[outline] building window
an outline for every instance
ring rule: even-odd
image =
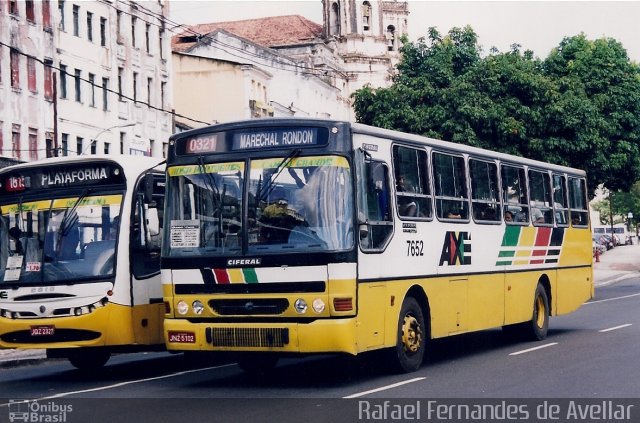
[[[19,58],[19,54],[17,50],[12,49],[10,52],[10,59],[11,81],[11,86],[15,88],[19,88],[20,78],[19,66],[20,62]]]
[[[34,1],[32,0],[27,0],[25,1],[26,13],[26,17],[27,21],[31,23],[35,23],[35,8]]]
[[[34,161],[38,159],[38,144],[37,129],[29,128],[29,155],[30,159]]]
[[[155,148],[155,140],[151,139],[150,138],[149,156],[153,157],[153,153]]]
[[[362,5],[362,18],[363,30],[367,32],[370,28],[371,16],[371,5],[368,1],[364,1]]]
[[[131,31],[132,47],[136,47],[136,31],[137,21],[137,17],[133,16],[131,18]]]
[[[60,78],[60,98],[65,99],[67,98],[67,66],[62,64],[60,64],[60,72],[59,70]]]
[[[37,92],[36,69],[36,62],[35,58],[29,57],[27,59],[28,88],[33,94]]]
[[[68,155],[68,134],[63,133],[61,136],[61,147],[63,157]]]
[[[133,101],[136,102],[137,102],[138,75],[138,73],[137,72],[133,72]]]
[[[103,110],[106,111],[108,110],[108,101],[109,83],[109,79],[107,78],[102,78],[103,99]]]
[[[90,95],[90,105],[91,107],[95,107],[95,75],[89,72]]]
[[[106,18],[102,17],[100,19],[100,41],[102,47],[106,46],[106,28],[107,22]]]
[[[120,101],[123,101],[123,88],[124,68],[119,67],[118,70],[118,97]]]
[[[392,24],[387,27],[386,37],[387,43],[387,47],[388,51],[393,51],[395,48],[395,28]]]
[[[90,146],[90,154],[93,155],[97,154],[97,142],[96,140],[92,140]]]
[[[124,154],[124,145],[126,134],[125,132],[120,132],[120,154]]]
[[[151,106],[152,100],[151,95],[152,97],[152,89],[153,79],[151,78],[147,78],[147,105],[150,106]]]
[[[45,132],[45,148],[46,156],[47,158],[54,157],[56,156],[56,152],[54,150],[53,137],[53,133],[49,132]]]
[[[86,20],[87,24],[87,37],[90,42],[93,42],[93,13],[89,12],[87,12],[87,16]]]
[[[116,34],[117,36],[117,41],[118,45],[123,43],[122,36],[122,27],[121,29],[122,21],[122,11],[118,10],[117,11],[117,16],[116,14],[117,22],[116,28],[117,32]]]
[[[12,156],[15,158],[20,159],[20,125],[13,124],[12,129]]]
[[[75,100],[76,102],[80,102],[82,101],[81,88],[81,70],[77,69],[75,69],[75,78],[74,76],[75,82]]]
[[[44,66],[44,95],[46,100],[53,101],[53,78],[52,59],[45,59]]]
[[[73,35],[75,36],[79,36],[79,6],[77,5],[73,5]]]
[[[330,14],[330,18],[329,35],[340,35],[340,10],[338,2],[334,2],[331,6]]]
[[[109,154],[110,152],[110,144],[109,142],[105,142],[104,145],[104,154]]]
[[[18,1],[16,0],[9,0],[9,13],[12,15],[18,16],[19,14],[18,5]]]
[[[58,0],[58,7],[60,16],[60,20],[59,25],[60,30],[65,31],[65,10],[64,8],[65,4],[64,0]]]
[[[50,0],[42,0],[42,5],[43,27],[46,29],[51,29],[51,19],[50,4]]]
[[[148,22],[146,25],[145,34],[145,42],[146,52],[149,53],[150,53],[150,36],[151,26]]]
[[[163,110],[165,109],[166,101],[165,97],[166,93],[166,82],[161,82],[161,109]]]
[[[77,155],[81,155],[83,151],[83,138],[81,137],[77,137],[76,142],[76,149]]]
[[[159,31],[159,46],[160,58],[163,59],[164,59],[163,41],[164,39],[164,29],[161,28]]]

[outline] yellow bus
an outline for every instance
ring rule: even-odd
[[[174,135],[169,147],[162,271],[165,307],[165,343],[171,351],[222,351],[234,354],[243,370],[256,371],[270,368],[283,354],[344,353],[352,355],[385,348],[400,371],[416,371],[421,365],[430,339],[498,327],[539,340],[546,338],[549,317],[574,311],[593,296],[591,240],[585,171],[428,138],[346,122],[313,119],[271,118],[221,124]]]
[[[162,325],[164,310],[160,277],[161,213],[164,207],[165,168],[159,159],[147,157],[93,155],[55,158],[0,169],[0,348],[47,349],[48,357],[67,357],[75,367],[86,369],[100,367],[106,363],[113,352],[126,352],[164,348]]]

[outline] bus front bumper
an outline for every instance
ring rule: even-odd
[[[251,351],[293,353],[340,353],[357,354],[356,331],[356,317],[336,319],[319,319],[309,323],[203,323],[194,323],[184,319],[167,318],[164,323],[164,331],[166,346],[171,351],[229,351],[244,352]]]

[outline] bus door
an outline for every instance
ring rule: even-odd
[[[162,174],[147,173],[139,182],[135,192],[131,217],[130,248],[131,287],[135,338],[138,343],[147,344],[161,343],[163,339],[162,328],[162,321],[164,314],[163,298],[160,277],[160,260],[162,224],[162,213],[164,209],[164,192],[165,180]]]
[[[358,264],[358,276],[361,281],[358,287],[358,339],[368,348],[382,345],[385,313],[386,284],[378,280],[393,273],[393,265],[382,259],[382,255],[393,234],[393,223],[391,214],[389,173],[388,166],[383,162],[373,160],[370,155],[362,150],[358,150],[357,158],[358,186],[358,228],[360,249]]]

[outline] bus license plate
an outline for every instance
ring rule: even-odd
[[[169,342],[174,343],[195,343],[195,333],[191,332],[187,332],[169,331],[168,336]]]
[[[31,328],[30,332],[31,336],[51,336],[55,334],[55,326],[51,325],[42,325],[40,326],[31,326]]]

